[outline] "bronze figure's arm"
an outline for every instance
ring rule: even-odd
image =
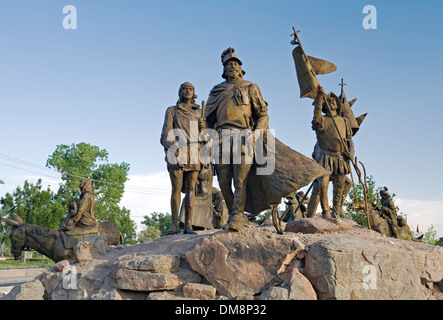
[[[318,89],[316,98],[313,103],[314,107],[314,114],[312,122],[312,129],[315,130],[321,130],[322,128],[322,107],[325,94],[324,89],[320,86]]]
[[[253,84],[250,88],[249,92],[250,94],[253,113],[255,119],[254,120],[255,124],[254,129],[259,129],[264,130],[268,129],[269,117],[267,111],[268,104],[263,98],[260,90],[257,85]]]
[[[166,112],[160,140],[160,141],[166,152],[175,142],[173,141],[169,141],[167,140],[168,134],[173,128],[173,108],[175,107],[169,107]]]

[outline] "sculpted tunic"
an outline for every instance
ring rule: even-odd
[[[198,155],[193,154],[196,158],[191,158],[191,152],[196,151],[198,152],[199,145],[198,140],[198,120],[201,116],[201,110],[198,104],[193,104],[190,109],[181,103],[179,103],[175,106],[169,107],[166,112],[160,141],[164,148],[166,156],[165,160],[168,164],[168,169],[172,168],[177,169],[179,168],[184,171],[196,171],[200,170],[200,162],[198,159]],[[186,155],[180,154],[178,149],[176,155],[178,158],[178,164],[171,164],[168,160],[167,152],[171,146],[175,144],[177,140],[185,138],[187,142],[186,146],[187,150]],[[183,136],[172,141],[167,141],[168,133],[174,129],[180,129]],[[191,143],[197,143],[197,148],[195,149],[190,148]],[[195,127],[191,128],[192,121]],[[196,130],[193,134],[192,130]]]
[[[340,133],[339,137],[338,133],[331,116],[320,115],[316,114],[312,122],[312,128],[316,133],[318,143],[315,148],[313,156],[316,162],[323,166],[327,170],[334,174],[348,175],[350,169],[344,156],[345,150],[340,140],[340,135],[344,139],[352,159],[354,152],[354,148],[352,138],[352,131],[347,119],[339,116],[335,116],[334,119]],[[318,102],[316,100],[314,104],[315,106]]]
[[[209,127],[214,129],[225,128],[252,129],[259,129],[266,130],[268,126],[267,104],[263,99],[258,86],[246,80],[241,79],[236,82],[232,83],[225,81],[217,85],[211,90],[206,107],[205,116]]]

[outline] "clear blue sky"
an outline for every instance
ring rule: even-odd
[[[338,92],[341,77],[348,85],[344,88],[349,99],[359,98],[353,108],[355,114],[369,113],[355,139],[356,155],[365,165],[368,175],[373,175],[378,186],[386,185],[400,199],[439,203],[443,201],[442,149],[438,146],[442,133],[443,101],[441,97],[443,44],[442,1],[366,1],[352,0],[326,1],[214,1],[210,0],[188,1],[103,1],[54,0],[36,1],[10,0],[0,2],[0,36],[2,47],[0,58],[1,153],[42,166],[58,144],[86,142],[105,148],[110,154],[110,162],[128,162],[131,166],[130,175],[145,175],[165,170],[164,154],[159,140],[165,109],[176,102],[178,86],[187,80],[195,85],[199,102],[207,99],[210,89],[222,80],[221,52],[231,45],[242,60],[246,79],[258,84],[269,106],[270,124],[279,139],[297,151],[310,157],[316,137],[310,126],[312,118],[312,100],[299,98],[299,90],[291,54],[293,47],[290,43],[293,25],[302,31],[300,37],[307,54],[334,62],[338,68],[336,72],[318,77],[325,90]],[[17,186],[16,176],[26,177],[27,172],[0,165],[0,176],[7,184],[0,188],[1,195]],[[362,27],[363,7],[369,4],[377,8],[377,30],[367,30]],[[64,5],[74,5],[77,10],[77,30],[65,30],[62,25]],[[443,204],[442,211],[436,212],[434,225],[440,224],[439,233],[443,235]],[[1,159],[2,164],[19,165]]]

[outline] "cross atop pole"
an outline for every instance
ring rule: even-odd
[[[341,86],[341,92],[343,96],[344,86],[344,85],[348,85],[345,83],[344,82],[342,77],[341,82],[340,84],[339,82],[339,86]]]
[[[289,36],[294,36],[294,38],[291,42],[291,44],[295,45],[299,45],[301,46],[298,36],[298,33],[302,32],[300,30],[296,30],[294,26],[293,28],[292,26],[293,32],[294,33]]]

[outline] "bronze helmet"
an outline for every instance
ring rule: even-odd
[[[242,63],[238,56],[235,53],[234,55],[235,49],[231,47],[229,47],[229,48],[223,51],[221,55],[221,60],[224,67],[226,63],[231,60],[234,60],[238,62],[241,67]],[[226,79],[226,74],[225,76],[224,70],[222,76],[222,77]],[[242,68],[242,72],[244,76],[245,72]]]

